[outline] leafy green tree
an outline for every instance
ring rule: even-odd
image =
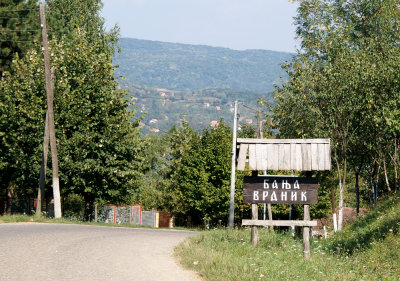
[[[93,202],[104,202],[121,203],[129,200],[133,191],[137,188],[137,181],[142,162],[140,153],[142,145],[139,139],[140,134],[138,125],[139,121],[131,122],[135,114],[135,110],[129,110],[125,92],[117,89],[118,84],[113,75],[115,69],[111,62],[117,39],[116,34],[107,34],[99,23],[97,33],[106,35],[96,38],[94,30],[87,30],[78,26],[69,30],[67,35],[55,30],[50,44],[52,53],[51,62],[56,69],[55,86],[55,118],[59,157],[61,191],[63,195],[77,194],[84,198],[86,208],[85,217],[90,218]],[[17,71],[12,76],[6,72],[6,78],[1,81],[2,93],[0,102],[5,105],[2,109],[7,114],[2,114],[0,134],[3,154],[1,159],[2,177],[7,177],[6,172],[13,168],[16,172],[7,174],[18,180],[19,188],[24,194],[32,194],[37,185],[44,125],[45,101],[44,81],[40,79],[23,79],[27,73],[34,73],[43,78],[43,61],[39,51],[31,50],[28,55],[20,59],[16,58],[13,63]],[[99,18],[99,5],[95,6],[86,17],[86,21],[91,22]],[[50,1],[53,9],[62,4],[77,5],[81,1]],[[28,179],[20,163],[15,161],[23,161],[30,170],[32,177]],[[78,13],[77,19],[85,15]]]
[[[179,196],[182,205],[185,206],[184,213],[191,217],[193,223],[200,224],[205,220],[216,224],[218,220],[226,221],[229,210],[230,172],[231,160],[231,147],[232,135],[229,127],[221,119],[220,124],[217,128],[209,128],[203,131],[201,138],[196,138],[192,139],[191,149],[182,156],[181,165],[176,168],[176,173],[174,187]]]
[[[12,76],[5,72],[5,76],[0,82],[0,182],[0,189],[5,192],[9,188],[13,187],[15,197],[30,195],[36,190],[38,181],[41,157],[41,143],[43,139],[45,107],[46,103],[44,92],[44,75],[40,76],[36,79],[24,79],[33,73],[43,74],[43,69],[39,65],[42,61],[37,52],[31,51],[23,60],[16,57],[13,66],[15,72]]]
[[[0,3],[0,26],[1,30],[0,37],[0,79],[4,71],[10,71],[11,63],[16,53],[20,58],[23,56],[34,46],[34,42],[39,40],[40,36],[40,27],[38,3],[33,0],[2,0]]]
[[[302,42],[302,48],[297,57],[284,66],[290,79],[275,91],[277,105],[274,110],[277,126],[283,136],[296,137],[330,137],[332,141],[333,159],[339,181],[339,229],[342,225],[342,211],[347,175],[350,166],[360,166],[360,159],[371,159],[379,164],[385,157],[385,139],[381,136],[389,136],[389,143],[399,134],[399,127],[397,123],[400,105],[399,100],[399,50],[397,44],[399,36],[399,9],[396,1],[306,0],[300,2],[296,19],[297,33]],[[355,157],[357,152],[366,155],[361,157]]]

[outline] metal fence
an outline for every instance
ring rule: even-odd
[[[95,220],[98,222],[111,223],[118,224],[122,224],[141,225],[153,227],[158,227],[157,220],[157,209],[147,210],[143,210],[141,205],[127,205],[123,206],[107,205],[102,206],[96,206],[95,211]]]
[[[9,202],[11,209],[10,207],[11,214],[21,214],[30,215],[34,214],[36,207],[36,199],[13,199]],[[9,206],[7,206],[7,201],[5,200],[0,200],[0,215],[6,213]]]

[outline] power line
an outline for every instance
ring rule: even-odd
[[[0,19],[28,19],[30,18],[22,17],[0,17]]]
[[[27,41],[21,40],[0,40],[0,42],[11,42],[26,43],[41,43],[38,41],[31,41],[25,40]]]
[[[254,111],[257,112],[260,110],[258,109],[256,109],[246,105],[242,103],[241,105],[246,108]]]
[[[26,80],[35,79],[39,77],[42,77],[42,75],[38,75],[34,76],[28,76],[22,77],[6,76],[0,77],[0,80],[15,80],[13,79],[20,80]]]
[[[228,103],[220,102],[214,102],[216,101],[209,102],[196,100],[184,99],[172,99],[174,100],[164,98],[150,97],[137,97],[138,99],[143,100],[148,100],[146,99],[153,100],[162,101],[174,103],[188,103],[199,104],[203,104],[208,103],[214,105],[221,105],[226,104]]]
[[[42,30],[40,29],[36,29],[32,30],[0,30],[0,32],[34,32]],[[49,30],[48,32],[50,32]]]
[[[3,12],[19,12],[26,11],[39,10],[39,8],[32,8],[30,9],[24,9],[8,10],[4,10],[0,9],[0,13]]]

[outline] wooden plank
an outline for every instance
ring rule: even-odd
[[[256,144],[256,162],[257,170],[262,171],[260,170],[265,170],[267,169],[267,165],[266,160],[264,155],[266,150],[265,145],[260,144]]]
[[[313,226],[317,226],[318,222],[317,221],[303,220],[249,220],[243,219],[242,222],[242,226],[255,226],[253,225],[260,226],[308,226],[312,227]]]
[[[324,171],[325,169],[325,144],[319,144],[317,145],[318,147],[318,170],[320,171]]]
[[[303,250],[305,259],[310,259],[310,243],[309,239],[310,233],[309,226],[305,226],[303,229]],[[304,208],[304,221],[310,221],[310,207],[309,205],[305,205]]]
[[[314,143],[312,144],[311,145],[311,169],[314,170],[318,170],[319,157],[318,152],[318,144]]]
[[[254,171],[252,170],[257,170],[256,155],[256,145],[254,144],[249,144],[249,170]]]
[[[240,144],[240,147],[238,159],[237,169],[243,171],[245,168],[246,161],[248,148],[250,146],[247,144]]]
[[[279,157],[281,161],[280,160],[280,165],[279,169],[282,170],[291,170],[291,155],[290,144],[283,144],[283,155],[280,154]],[[278,152],[281,153],[281,152],[282,151]]]
[[[253,225],[251,232],[251,237],[252,245],[255,246],[258,244],[258,231],[257,226]],[[258,221],[258,205],[256,204],[252,204],[252,220]]]
[[[260,203],[283,204],[316,204],[318,201],[318,180],[315,178],[285,177],[264,176],[262,177],[258,176],[250,177],[244,177],[243,192],[243,203]]]
[[[330,144],[326,144],[324,145],[325,149],[325,170],[331,170],[331,155]]]
[[[297,169],[296,156],[296,144],[290,144],[290,156],[291,154],[290,161],[290,165],[291,169],[295,170],[299,170]]]
[[[302,163],[303,172],[304,171],[311,171],[311,144],[301,144]]]
[[[265,139],[245,138],[237,138],[237,143],[257,144],[289,144],[294,143],[303,144],[307,144],[316,143],[314,144],[322,143],[326,144],[330,143],[330,139],[329,138],[323,139]]]
[[[283,160],[284,148],[284,144],[277,144],[278,149],[277,153],[278,151],[278,165],[277,170],[282,170],[281,168],[283,165]]]
[[[295,144],[295,155],[291,155],[291,157],[295,158],[295,168],[293,168],[294,170],[301,171],[302,169],[302,159],[301,144]]]
[[[262,156],[263,162],[262,169],[263,171],[268,170],[268,160],[269,162],[268,155],[268,145],[262,145]]]
[[[267,154],[268,158],[267,165],[267,170],[278,170],[279,153],[279,149],[278,144],[268,144],[267,147]]]

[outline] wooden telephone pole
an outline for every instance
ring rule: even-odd
[[[55,134],[54,113],[53,102],[54,104],[54,87],[52,81],[52,77],[50,67],[50,63],[48,46],[47,29],[46,24],[44,4],[42,2],[40,5],[40,17],[42,33],[43,47],[44,60],[45,70],[46,90],[47,96],[47,115],[48,125],[47,123],[48,128],[50,143],[52,163],[52,173],[53,177],[52,181],[53,185],[54,215],[55,218],[61,218],[61,210],[60,189],[59,185],[58,164],[58,160]],[[44,150],[44,155],[47,154]],[[45,138],[44,143],[45,145],[46,140]],[[54,73],[54,68],[52,72]],[[43,190],[40,192],[43,193]]]

